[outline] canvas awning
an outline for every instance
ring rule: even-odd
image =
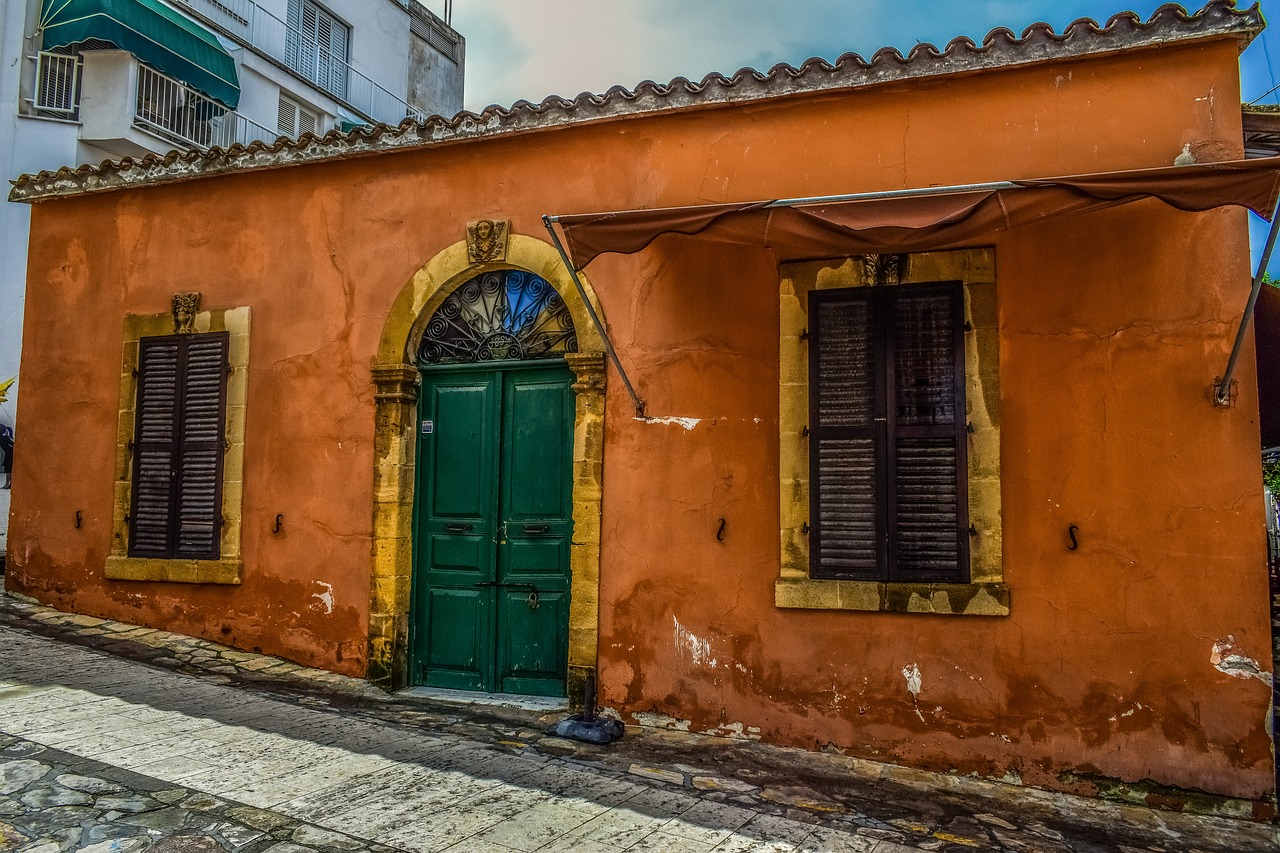
[[[768,247],[780,261],[842,257],[854,254],[935,250],[964,244],[1001,230],[1153,197],[1186,211],[1203,211],[1226,205],[1244,206],[1270,220],[1280,191],[1280,156],[1251,160],[1047,178],[824,197],[570,215],[547,217],[561,226],[571,258],[580,269],[602,253],[635,253],[663,234],[682,234],[715,241]]]
[[[779,261],[846,257],[857,254],[928,251],[956,247],[1014,227],[1151,198],[1185,211],[1204,211],[1227,205],[1246,207],[1266,219],[1272,219],[1280,193],[1280,156],[1238,161],[942,187],[933,187],[820,197],[542,217],[548,232],[562,257],[640,417],[646,408],[630,381],[604,327],[587,298],[577,272],[603,253],[638,253],[660,235],[671,234],[771,249]],[[1215,387],[1215,402],[1227,406],[1232,375],[1277,233],[1273,224],[1225,373]],[[565,237],[563,244],[554,227],[558,224]]]
[[[40,25],[43,49],[49,50],[87,42],[105,42],[132,53],[142,62],[186,84],[231,109],[236,109],[240,95],[235,61],[213,33],[158,0],[42,0]]]

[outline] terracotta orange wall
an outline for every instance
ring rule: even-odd
[[[1266,581],[1252,357],[1243,360],[1238,405],[1224,412],[1207,401],[1247,293],[1245,217],[1239,210],[1184,215],[1151,202],[995,237],[1003,419],[1004,568],[1013,606],[1008,619],[776,610],[772,598],[778,567],[778,270],[768,253],[661,241],[638,257],[603,256],[588,270],[623,358],[653,415],[701,418],[695,430],[637,422],[615,376],[608,387],[599,665],[603,704],[810,747],[829,742],[861,755],[1072,788],[1064,770],[1259,798],[1271,788],[1266,686],[1220,674],[1208,661],[1213,643],[1230,637],[1245,656],[1267,657]],[[1240,156],[1236,43],[1228,41],[751,106],[716,108],[41,204],[34,211],[9,584],[60,607],[170,627],[358,675],[363,671],[370,567],[373,404],[369,368],[393,299],[418,267],[462,236],[466,219],[511,218],[516,232],[541,237],[540,214],[919,186],[1169,164],[1186,144],[1219,157]],[[101,577],[108,549],[122,315],[166,312],[173,291],[201,289],[207,307],[252,306],[244,526],[245,581],[241,588],[110,582]],[[907,691],[901,669],[915,663],[923,675],[918,700]],[[1065,551],[1066,524],[1080,524],[1082,550]],[[269,534],[276,513],[285,513],[285,535]],[[325,612],[322,583],[332,585],[333,613]]]

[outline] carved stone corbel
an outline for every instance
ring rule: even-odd
[[[196,316],[199,312],[202,295],[200,292],[180,292],[173,295],[172,302],[172,310],[175,334],[191,334],[195,332],[195,322]]]
[[[510,225],[509,220],[496,220],[482,219],[466,223],[468,259],[471,264],[505,261],[509,241]]]
[[[904,254],[866,254],[861,256],[863,267],[863,280],[865,285],[875,285],[879,286],[900,284],[906,272],[908,256]]]

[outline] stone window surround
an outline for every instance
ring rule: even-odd
[[[785,264],[780,267],[780,405],[779,432],[781,564],[775,587],[775,605],[780,608],[998,616],[1009,614],[1009,591],[1003,576],[1000,492],[1000,400],[994,248],[977,248],[906,255],[901,271],[876,284],[874,256]],[[965,321],[971,328],[965,332],[966,412],[974,431],[968,437],[969,520],[975,533],[970,539],[970,583],[923,583],[814,579],[809,576],[809,450],[805,427],[809,420],[808,294],[811,290],[872,286],[899,286],[936,281],[959,281],[963,284]]]
[[[225,441],[226,450],[223,462],[221,543],[218,560],[140,558],[128,556],[129,526],[127,519],[131,504],[138,362],[140,338],[174,334],[173,314],[126,315],[120,385],[111,552],[105,563],[105,576],[110,580],[224,584],[241,584],[243,566],[241,544],[245,422],[249,346],[250,308],[243,307],[199,311],[194,320],[195,333],[228,331],[230,372],[227,382]]]
[[[550,283],[565,301],[574,322],[580,350],[564,358],[574,374],[575,416],[573,443],[573,530],[570,555],[571,571],[567,694],[572,701],[581,696],[584,679],[595,672],[598,647],[600,544],[606,373],[604,346],[556,249],[545,241],[512,232],[502,260],[472,262],[465,239],[449,246],[426,263],[403,288],[390,312],[372,371],[375,394],[373,545],[367,679],[386,690],[406,685],[413,567],[413,523],[417,436],[416,431],[419,372],[413,361],[427,321],[456,288],[477,275],[491,270],[518,269],[532,272]],[[579,275],[597,316],[602,311],[586,276]]]

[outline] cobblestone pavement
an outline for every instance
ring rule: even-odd
[[[900,853],[918,850],[1029,853],[1196,853],[1280,850],[1275,827],[1241,820],[1183,815],[850,759],[720,738],[633,728],[611,748],[577,744],[542,733],[557,714],[389,697],[363,682],[186,637],[55,611],[0,595],[0,849],[45,853],[206,853],[334,853],[338,851],[535,851],[762,851]]]

